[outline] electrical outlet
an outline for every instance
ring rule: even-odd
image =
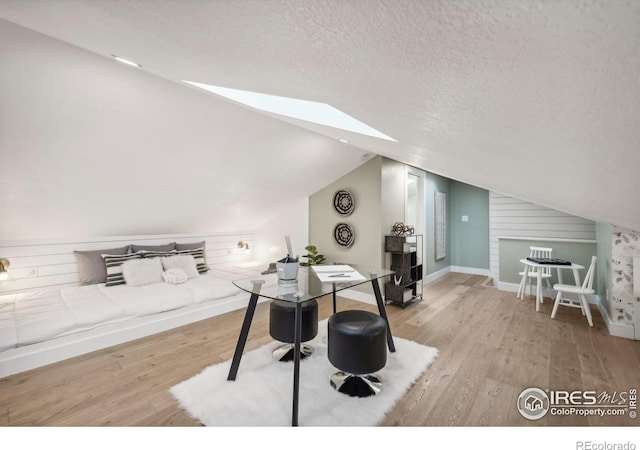
[[[34,278],[38,276],[38,267],[32,267],[26,269],[26,274],[27,278]]]

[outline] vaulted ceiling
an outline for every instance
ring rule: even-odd
[[[377,153],[458,180],[594,220],[638,230],[640,226],[640,122],[640,2],[616,0],[472,0],[386,1],[380,0],[266,1],[149,0],[0,0],[1,18],[105,57],[116,54],[143,64],[142,71],[184,85],[183,80],[327,103],[394,138],[396,143],[290,119],[276,118],[325,136],[348,139],[359,152]],[[285,163],[280,176],[287,176]]]

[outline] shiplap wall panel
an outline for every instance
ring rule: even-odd
[[[595,240],[595,223],[590,220],[575,216],[493,192],[490,192],[489,200],[490,218],[490,259],[491,275],[496,283],[499,279],[499,244],[498,237],[516,237],[538,239]]]
[[[8,259],[11,264],[9,271],[12,279],[0,283],[0,294],[9,294],[34,289],[58,288],[78,284],[78,265],[74,251],[80,251],[119,248],[130,244],[147,245],[160,245],[172,242],[187,243],[205,241],[207,262],[213,269],[217,266],[248,260],[248,254],[238,248],[238,241],[248,243],[250,248],[254,245],[254,232],[242,232],[234,233],[219,233],[207,235],[184,235],[113,237],[89,239],[74,241],[0,241],[0,257]],[[30,268],[37,270],[37,276],[29,277]]]

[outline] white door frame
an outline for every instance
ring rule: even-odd
[[[420,169],[406,165],[405,188],[405,224],[414,226],[415,234],[420,234],[423,236],[422,243],[422,250],[423,280],[424,280],[427,272],[426,261],[426,203],[426,172]],[[416,210],[417,223],[407,223],[409,215],[409,193],[408,188],[410,175],[417,178],[417,196],[416,200],[417,212]]]

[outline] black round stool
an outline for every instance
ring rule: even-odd
[[[372,374],[385,366],[387,358],[387,322],[381,317],[371,312],[358,310],[345,310],[332,315],[328,321],[328,357],[333,366],[340,370],[331,377],[331,385],[337,390],[350,396],[365,397],[376,394],[381,390],[382,384],[379,378]]]
[[[271,337],[286,344],[274,350],[273,357],[280,361],[291,361],[294,359],[295,325],[295,316],[296,304],[289,302],[276,300],[272,300],[270,306],[270,318],[269,329]],[[302,316],[301,342],[305,342],[314,338],[318,332],[318,302],[314,299],[301,304]],[[300,351],[300,356],[302,360],[313,353],[313,348],[305,344],[301,344]]]

